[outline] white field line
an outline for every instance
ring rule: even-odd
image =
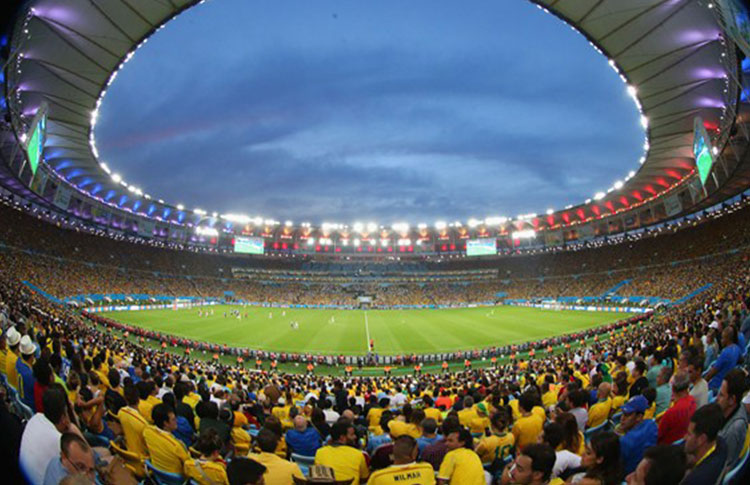
[[[366,330],[366,352],[370,352],[370,346],[369,348],[370,340],[369,325],[368,321],[367,312],[366,310],[364,313],[365,326]]]

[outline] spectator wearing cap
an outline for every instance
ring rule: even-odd
[[[475,434],[484,433],[485,431],[490,429],[491,425],[488,408],[486,403],[482,402],[475,405],[477,417],[472,420],[469,427],[471,432]]]
[[[19,347],[21,339],[21,334],[17,331],[15,327],[10,327],[6,333],[6,340],[8,348],[6,356],[5,367],[3,371],[7,378],[8,382],[11,386],[16,386],[18,379],[16,368],[16,364],[19,354]]]
[[[726,444],[718,435],[723,423],[724,418],[720,406],[714,402],[698,409],[691,418],[685,439],[685,451],[687,455],[688,466],[690,470],[680,485],[699,485],[716,483],[723,471],[727,456]]]
[[[722,382],[726,374],[737,365],[742,354],[741,350],[737,344],[737,337],[735,328],[730,326],[723,330],[721,336],[722,350],[719,356],[708,371],[706,377],[710,389],[717,391],[722,386]]]
[[[247,456],[266,467],[266,471],[264,475],[264,479],[267,484],[288,485],[293,485],[294,481],[294,477],[305,478],[298,465],[282,458],[275,454],[279,441],[279,437],[274,432],[267,428],[262,428],[255,439],[257,444],[260,449],[260,453],[253,453]]]
[[[657,441],[658,431],[656,423],[650,419],[644,419],[644,414],[648,408],[648,402],[646,398],[642,396],[635,396],[625,403],[622,408],[622,416],[620,425],[621,430],[624,434],[620,439],[621,451],[622,459],[626,474],[632,473],[636,468],[641,460],[646,449],[655,445]]]
[[[18,376],[17,385],[17,389],[22,402],[35,411],[34,392],[34,385],[36,381],[33,373],[34,355],[36,348],[28,335],[24,335],[21,339],[19,349],[21,356],[16,362],[16,371]]]
[[[741,451],[743,447],[748,427],[748,416],[745,408],[741,403],[745,388],[745,373],[740,369],[733,369],[727,373],[722,382],[717,398],[717,402],[721,409],[724,417],[724,424],[718,435],[725,441],[727,448],[727,468],[732,469],[739,460]]]
[[[697,407],[695,400],[689,393],[689,376],[683,371],[678,371],[673,378],[671,383],[674,403],[670,408],[666,410],[659,422],[657,444],[670,444],[683,438],[687,431],[690,420]]]

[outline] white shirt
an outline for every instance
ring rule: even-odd
[[[323,412],[325,416],[326,423],[330,425],[333,425],[339,419],[340,415],[339,413],[333,410],[329,409],[325,409]]]
[[[581,457],[567,450],[562,450],[560,451],[556,451],[556,459],[552,473],[552,477],[557,477],[566,470],[579,467],[581,462]]]
[[[390,402],[391,406],[400,407],[398,408],[403,407],[404,404],[406,404],[407,400],[406,396],[401,393],[396,393],[395,395],[391,397]]]
[[[42,485],[44,481],[44,474],[51,459],[55,459],[60,456],[60,442],[61,434],[51,422],[41,413],[36,413],[27,423],[22,436],[19,457],[19,461],[21,468],[31,485]]]

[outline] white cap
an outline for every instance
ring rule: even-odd
[[[35,353],[36,348],[31,339],[28,335],[24,335],[21,339],[20,344],[20,353],[23,355],[30,355]]]
[[[21,334],[17,331],[15,327],[10,327],[6,332],[6,340],[9,346],[14,346],[18,344],[21,339]]]
[[[286,403],[285,399],[283,397],[279,397],[277,400],[277,404],[281,406],[284,406]]]

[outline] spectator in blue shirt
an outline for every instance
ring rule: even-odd
[[[300,455],[313,457],[321,446],[321,437],[317,430],[313,427],[308,427],[308,423],[304,416],[299,415],[294,418],[294,428],[288,431],[285,436],[286,443],[292,452]]]
[[[658,428],[655,422],[652,419],[644,420],[644,414],[649,406],[647,399],[643,395],[633,397],[622,406],[621,431],[625,434],[620,438],[621,454],[626,474],[633,472],[636,468],[643,457],[646,449],[657,444]]]
[[[737,342],[737,335],[734,327],[728,326],[722,331],[721,340],[723,349],[718,357],[709,370],[706,379],[709,383],[709,389],[718,391],[725,376],[729,371],[737,365],[742,354]]]
[[[35,411],[34,386],[36,381],[34,377],[32,368],[34,361],[34,355],[36,348],[28,335],[24,335],[21,339],[19,349],[21,356],[16,362],[16,368],[18,375],[18,382],[17,389],[22,402]]]

